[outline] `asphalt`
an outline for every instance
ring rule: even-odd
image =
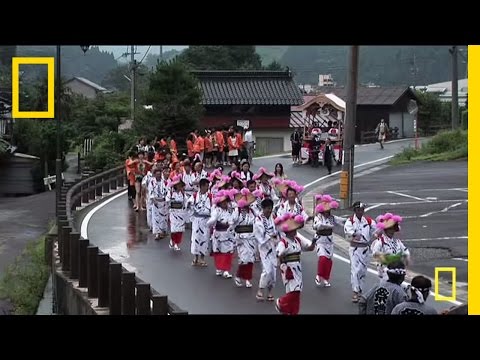
[[[353,198],[366,203],[372,209],[368,211],[369,215],[374,218],[382,213],[391,212],[401,215],[404,219],[399,236],[411,250],[413,259],[411,270],[434,278],[435,272],[435,267],[455,267],[457,272],[457,282],[468,283],[468,229],[467,216],[468,212],[467,161],[451,161],[449,162],[429,162],[387,167],[371,176],[364,176],[355,180]],[[334,196],[338,196],[338,185],[327,190]],[[440,277],[447,278],[446,274]]]
[[[47,232],[50,222],[54,220],[55,216],[55,191],[54,190],[24,197],[0,198],[0,278],[2,277],[9,265],[13,264],[16,258],[21,255],[27,244],[38,239]],[[64,174],[66,182],[72,180],[76,177],[76,167],[73,160],[76,160],[76,154],[67,154],[67,161],[72,164]],[[6,299],[0,302],[0,314],[5,313],[9,313],[13,309]]]
[[[277,163],[282,163],[287,177],[296,181],[303,185],[315,186],[320,183],[319,179],[329,175],[326,167],[321,166],[317,168],[313,168],[309,165],[293,165],[291,159],[291,155],[286,154],[279,157],[264,157],[253,160],[253,171],[257,171],[260,165],[272,171]],[[400,152],[405,148],[414,147],[415,143],[414,139],[402,139],[402,140],[390,142],[385,145],[385,149],[381,150],[378,144],[373,144],[359,145],[355,147],[355,165],[364,164],[356,169],[362,171],[388,161],[390,157]],[[339,174],[333,174],[323,181],[327,182],[331,180],[338,179]],[[341,170],[341,166],[335,164],[332,170],[333,173]],[[420,143],[425,142],[427,139],[421,138]]]
[[[103,250],[119,261],[145,281],[149,282],[156,290],[169,296],[172,301],[192,314],[275,314],[273,303],[258,303],[255,298],[255,289],[236,288],[231,280],[226,280],[215,276],[211,258],[209,267],[200,269],[191,267],[189,231],[184,234],[184,241],[181,252],[173,252],[168,249],[167,241],[156,242],[146,228],[145,214],[132,212],[125,196],[121,196],[99,209],[91,218],[88,229],[88,238]],[[304,286],[301,309],[301,314],[357,314],[357,306],[351,303],[350,266],[344,259],[336,258],[334,262],[331,288],[317,288],[314,283],[317,259],[313,252],[302,256],[304,272]],[[327,175],[324,168],[314,169],[308,166],[292,166],[290,162],[285,160],[289,156],[255,159],[253,171],[260,165],[272,169],[277,162],[282,162],[289,177],[303,184],[310,184],[310,191],[315,186],[336,179],[335,175],[313,183]],[[356,164],[368,162],[374,163],[362,167],[362,171],[369,167],[374,167],[389,160],[388,158],[405,147],[412,146],[414,141],[409,140],[388,144],[384,150],[378,150],[378,144],[356,147]],[[435,302],[429,297],[429,302],[439,310],[447,308],[452,304],[441,302]],[[367,287],[373,286],[377,281],[377,277],[369,272],[367,279]],[[282,295],[284,290],[279,277],[275,291],[276,296]],[[255,264],[254,279],[258,282],[260,264]],[[374,186],[369,185],[369,189],[379,190]]]
[[[196,268],[191,266],[190,241],[190,231],[185,232],[181,252],[173,252],[168,247],[168,240],[156,241],[146,228],[145,214],[132,211],[125,195],[121,196],[97,211],[91,219],[88,230],[88,238],[117,261],[121,261],[127,268],[162,294],[167,294],[170,300],[191,314],[276,314],[273,303],[258,303],[255,298],[256,288],[260,274],[260,264],[256,263],[254,269],[254,287],[250,289],[236,287],[232,281],[215,276],[212,258],[208,257],[209,266],[205,268]],[[314,253],[307,253],[301,256],[304,276],[304,287],[301,306],[301,314],[358,314],[358,307],[351,302],[350,273],[350,265],[338,259],[334,260],[331,288],[319,288],[313,283],[318,259]],[[285,293],[278,272],[278,280],[274,292],[276,297]],[[367,287],[371,287],[378,281],[374,274],[367,274]],[[429,300],[439,310],[450,307],[444,303]]]

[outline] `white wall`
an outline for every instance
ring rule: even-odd
[[[402,126],[402,113],[398,112],[396,113],[390,113],[389,116],[389,128],[392,129],[396,127],[399,129],[399,137],[403,137],[404,135],[402,131],[403,127]]]
[[[403,123],[404,137],[410,138],[415,136],[413,125],[414,116],[408,113],[403,113]]]
[[[293,131],[293,129],[276,130],[265,130],[261,129],[263,130],[253,130],[253,134],[254,140],[255,142],[256,137],[275,138],[283,138],[283,151],[288,152],[286,151],[291,151],[291,147],[290,136]]]
[[[391,130],[396,126],[399,130],[399,137],[404,137],[409,138],[415,136],[413,125],[413,121],[414,117],[407,112],[404,113],[398,112],[394,113],[389,113],[389,126]]]

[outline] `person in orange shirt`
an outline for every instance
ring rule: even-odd
[[[135,178],[136,162],[135,164],[136,155],[134,151],[130,151],[128,157],[125,162],[126,173],[128,181],[128,199],[132,201],[135,199]]]
[[[187,138],[186,144],[187,146],[187,155],[191,162],[192,161],[193,163],[194,153],[194,138],[192,134],[189,134]]]
[[[170,139],[170,151],[172,154],[173,155],[177,156],[178,152],[176,139],[175,135],[172,135]]]
[[[195,156],[193,156],[199,159],[199,160],[203,162],[204,160],[205,147],[205,143],[204,139],[201,134],[199,134],[196,139],[194,143],[194,150]]]
[[[205,151],[205,159],[206,167],[211,169],[213,160],[212,154],[213,150],[213,144],[212,140],[213,136],[210,130],[206,130],[206,135],[204,139]]]
[[[242,149],[243,143],[243,137],[241,131],[239,131],[238,128],[235,132],[237,139],[237,143],[240,149],[241,147]]]
[[[216,158],[217,164],[223,165],[224,161],[224,150],[225,146],[224,137],[222,132],[220,128],[219,128],[214,132],[214,136],[216,143],[217,144],[214,144],[213,150],[214,154],[216,150]]]

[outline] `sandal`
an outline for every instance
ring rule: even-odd
[[[194,266],[199,266],[199,262],[195,260],[193,260],[191,265]]]
[[[204,261],[199,261],[198,264],[198,266],[202,267],[206,267],[209,265]]]
[[[354,303],[358,303],[359,299],[359,298],[358,294],[354,294],[352,297],[352,302]]]
[[[274,301],[275,299],[273,295],[269,295],[267,298],[267,301]]]
[[[257,301],[264,301],[265,299],[263,294],[257,293],[256,296]]]

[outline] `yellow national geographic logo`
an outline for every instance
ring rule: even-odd
[[[435,279],[434,292],[435,300],[438,301],[456,301],[456,267],[436,267],[435,270]],[[452,282],[451,295],[450,297],[446,296],[440,295],[439,290],[439,277],[440,273],[451,273],[452,277]]]
[[[12,118],[54,118],[55,111],[54,106],[54,57],[14,57],[12,60]],[[19,111],[19,69],[20,65],[47,65],[48,93],[47,111]]]

